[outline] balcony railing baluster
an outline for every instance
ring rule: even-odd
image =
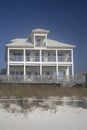
[[[27,62],[40,62],[40,56],[26,56],[25,58]],[[56,62],[56,56],[49,56],[45,57],[47,56],[42,56],[42,62]],[[58,56],[58,62],[71,62],[72,60],[71,61],[71,56]],[[10,56],[9,59],[11,61],[16,61],[21,62],[19,61],[24,61],[24,56]]]
[[[19,62],[24,60],[24,57],[22,56],[10,56],[9,59],[11,61],[19,61]]]
[[[56,62],[56,56],[46,56],[48,57],[42,56],[42,61],[45,62]]]
[[[26,61],[33,62],[39,62],[40,60],[40,56],[26,56]]]
[[[71,56],[58,56],[58,61],[61,62],[71,62]]]

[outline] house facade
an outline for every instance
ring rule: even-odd
[[[33,29],[29,37],[25,39],[18,39],[10,40],[12,41],[8,44],[6,44],[6,53],[7,71],[7,75],[22,75],[27,76],[38,75],[42,76],[44,75],[61,76],[65,76],[74,75],[74,66],[73,53],[73,49],[76,47],[73,45],[67,44],[53,40],[47,38],[49,31],[48,30],[40,29],[35,29],[34,31]]]

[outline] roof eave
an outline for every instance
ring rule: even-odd
[[[51,31],[48,30],[40,29],[39,29],[32,30],[32,33],[40,33],[38,32],[42,33],[40,32],[45,33],[49,33]]]
[[[4,47],[9,47],[13,48],[11,47],[17,48],[21,48],[26,47],[33,48],[35,46],[25,46],[27,45],[23,46],[17,46],[7,45]]]
[[[71,48],[72,49],[77,47],[75,46],[46,46],[49,48]]]

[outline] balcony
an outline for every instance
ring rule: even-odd
[[[20,62],[24,60],[24,56],[9,56],[9,61],[11,61]]]
[[[56,56],[48,56],[46,57],[42,56],[42,61],[45,62],[56,62]]]
[[[40,56],[26,56],[25,59],[26,62],[40,62]],[[9,56],[9,61],[17,62],[21,62],[24,61],[24,56]],[[42,56],[42,62],[56,62],[56,56],[46,56],[48,57]],[[71,62],[72,61],[71,56],[58,56],[57,59],[58,57],[58,62]]]
[[[39,62],[40,60],[40,56],[26,56],[26,61],[29,62],[27,61],[32,62]]]
[[[71,56],[58,56],[58,62],[71,62]]]

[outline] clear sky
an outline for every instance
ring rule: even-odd
[[[0,0],[0,68],[4,68],[5,67],[5,63],[4,59],[5,55],[5,44],[9,43],[11,39],[18,38],[24,38],[28,37],[33,28],[34,29],[40,28],[50,30],[50,34],[49,34],[48,38],[67,43],[76,45],[77,46],[75,50],[74,50],[75,70],[76,73],[86,71],[87,73],[87,4],[86,0]]]

